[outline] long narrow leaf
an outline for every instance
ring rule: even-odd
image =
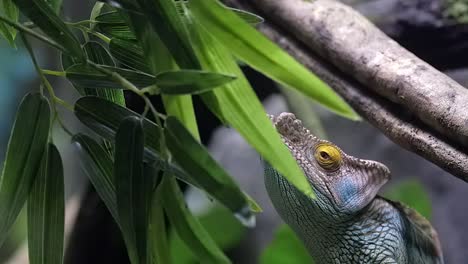
[[[149,239],[152,257],[155,263],[171,264],[171,260],[169,246],[168,230],[167,229],[166,216],[164,212],[163,204],[162,189],[162,184],[159,184],[154,192],[150,212]]]
[[[3,243],[10,229],[24,205],[31,189],[37,174],[43,154],[46,148],[50,125],[50,108],[47,99],[39,94],[28,94],[23,99],[17,112],[16,118],[9,142],[0,184],[0,245]]]
[[[228,7],[225,6],[226,9],[230,10],[236,14],[238,16],[248,23],[254,25],[264,22],[264,19],[259,16],[252,13],[246,11]],[[179,13],[183,15],[186,11],[186,6],[188,1],[176,1],[176,6]]]
[[[104,6],[104,3],[100,2],[96,2],[93,7],[91,11],[90,17],[90,21],[97,21],[96,20],[96,18],[100,15],[102,10]],[[95,22],[91,23],[90,28],[91,30],[94,29],[95,25]]]
[[[181,18],[174,1],[162,0],[136,0],[140,5],[142,11],[162,41],[174,58],[179,67],[185,69],[200,69],[201,67],[190,42],[190,41],[187,29]]]
[[[79,160],[82,170],[89,179],[98,194],[104,203],[117,224],[120,226],[117,210],[117,205],[113,175],[113,162],[111,158],[104,148],[91,138],[83,134],[77,134],[72,139],[78,149],[79,155]]]
[[[134,41],[124,40],[116,38],[113,38],[109,44],[109,48],[111,53],[114,58],[124,66],[141,72],[150,73],[150,69],[147,64],[144,57],[143,51],[139,45]]]
[[[107,36],[118,39],[125,40],[129,40],[133,41],[136,40],[136,37],[129,26],[125,21],[120,12],[116,11],[112,11],[103,13],[96,16],[94,20],[97,22],[95,28],[101,33]],[[253,25],[258,24],[263,22],[263,18],[251,13],[241,10],[228,8],[237,14],[241,18],[248,23]],[[139,15],[134,12],[133,13],[135,15]]]
[[[116,105],[116,104],[100,98],[91,96],[80,98],[75,105],[75,114],[81,122],[90,128],[99,135],[108,140],[113,141],[115,135],[120,123],[127,117],[138,117],[139,115],[126,108]],[[149,162],[152,161],[157,161],[162,170],[175,175],[179,179],[191,185],[206,191],[224,205],[229,208],[232,202],[224,198],[222,191],[219,195],[213,194],[209,191],[211,185],[206,185],[204,181],[197,181],[198,175],[189,174],[182,169],[177,164],[169,163],[161,159],[159,149],[159,129],[157,125],[146,119],[143,119],[143,127],[145,139],[145,160]],[[258,212],[258,206],[253,207],[251,211]],[[84,149],[85,144],[80,140],[79,142]],[[96,170],[91,167],[89,171]],[[95,155],[99,158],[99,153]],[[245,196],[247,200],[249,196]],[[251,204],[255,204],[248,201]],[[234,209],[240,209],[236,207]]]
[[[133,32],[135,33],[142,48],[144,56],[152,74],[157,74],[164,71],[177,69],[174,58],[166,47],[161,38],[153,29],[146,19],[132,12],[128,12],[128,16],[131,23]],[[197,139],[199,139],[199,133],[191,96],[187,95],[174,96],[168,95],[162,95],[164,106],[167,113],[176,117],[179,118]],[[173,1],[165,1],[168,3],[162,3],[168,7],[170,7]],[[182,32],[179,36],[183,37],[185,33]],[[146,1],[146,3],[151,5],[150,1]],[[178,27],[183,31],[183,28]]]
[[[226,8],[229,10],[235,13],[235,14],[246,22],[252,25],[256,25],[264,22],[264,19],[261,17],[255,14],[242,10],[231,8]]]
[[[130,11],[135,13],[138,12],[139,12],[139,7],[137,3],[134,2],[136,1],[130,0],[99,0],[99,1],[108,3],[109,5],[114,7],[117,8],[123,8]]]
[[[156,88],[163,94],[173,95],[184,94],[198,94],[206,92],[229,82],[235,79],[235,76],[196,70],[181,70],[177,71],[167,71],[156,75],[155,79]]]
[[[91,96],[81,98],[76,102],[74,110],[75,110],[75,114],[81,122],[90,128],[96,133],[108,140],[113,142],[117,130],[121,122],[128,117],[138,117],[139,114],[102,98]],[[148,147],[146,151],[148,156],[154,157],[158,155],[159,151],[159,139],[160,137],[159,132],[160,130],[156,124],[144,118],[143,125],[145,132],[145,143]]]
[[[100,89],[96,89],[93,82],[87,79],[83,76],[74,76],[80,80],[75,82],[71,80],[72,84],[78,91],[81,95],[92,95],[101,97],[116,103],[125,107],[125,99],[123,93],[123,91],[106,87],[100,87]],[[113,69],[115,64],[112,57],[102,44],[94,41],[89,41],[83,45],[83,51],[85,52],[87,59],[97,64],[104,65]],[[62,67],[65,71],[70,70],[77,69],[78,71],[84,67],[85,71],[89,71],[94,74],[96,70],[82,64],[78,61],[69,56],[62,54]]]
[[[18,22],[19,16],[19,11],[17,7],[13,4],[12,0],[4,0],[0,1],[0,14],[4,15],[9,19],[14,22]],[[10,46],[14,47],[16,46],[14,41],[16,36],[17,30],[13,27],[2,22],[0,22],[0,34],[4,36],[5,39],[9,42]]]
[[[122,17],[121,13],[116,11],[104,13],[96,17],[97,23],[95,27],[99,32],[107,36],[114,38],[126,40],[135,40],[136,38],[129,26],[125,23],[125,19]]]
[[[288,86],[296,89],[311,97],[324,106],[337,113],[351,119],[358,119],[356,113],[329,87],[284,51],[254,28],[232,12],[225,8],[215,0],[193,0],[189,2],[190,10],[195,17],[195,21],[201,24],[214,37],[234,54],[254,68],[275,80]]]
[[[59,14],[61,10],[63,0],[47,0],[45,1],[49,4],[56,14]]]
[[[66,69],[66,75],[67,79],[71,81],[75,85],[81,87],[86,87],[89,89],[124,89],[121,85],[109,76],[103,73],[98,71],[93,67],[86,64],[76,64]],[[110,71],[117,73],[129,81],[136,86],[141,88],[149,86],[155,84],[155,77],[151,75],[144,73],[125,69],[106,66],[101,66]]]
[[[246,237],[247,229],[238,222],[229,210],[217,205],[213,205],[208,211],[198,212],[194,214],[219,248],[225,251],[229,251],[239,246]],[[191,252],[191,251],[179,237],[176,232],[171,232],[170,241],[170,251],[173,263],[199,263],[196,257]],[[309,264],[307,263],[300,263],[303,264]]]
[[[150,177],[145,177],[143,166],[144,138],[142,120],[136,117],[127,117],[121,124],[117,133],[115,142],[116,148],[115,152],[114,173],[116,188],[118,214],[122,229],[123,236],[126,244],[130,259],[133,264],[143,264],[147,263],[147,237],[149,213],[149,208],[152,186]]]
[[[198,141],[200,141],[200,137],[194,109],[193,105],[193,101],[191,95],[164,95],[163,93],[162,98],[165,109],[168,114],[178,118],[191,133]]]
[[[103,99],[91,96],[89,97],[83,97],[78,100],[75,105],[75,114],[81,122],[105,139],[112,141],[114,140],[116,132],[121,122],[128,117],[138,117],[138,114],[128,109]],[[159,145],[159,141],[160,137],[159,133],[160,129],[157,125],[145,118],[143,122],[143,127],[145,138],[145,160],[149,162],[152,161],[165,162],[160,158]],[[174,164],[163,163],[164,170],[174,173],[178,178],[194,186],[201,188],[190,176],[177,166]]]
[[[226,205],[229,209],[245,219],[249,219],[254,218],[248,210],[248,201],[238,186],[233,180],[231,176],[213,159],[208,152],[190,133],[176,118],[168,117],[166,121],[165,136],[167,146],[174,158],[183,169],[191,173],[199,184],[212,196]]]
[[[198,257],[200,263],[217,264],[231,263],[229,259],[225,256],[200,223],[190,212],[187,208],[184,201],[183,196],[174,178],[170,175],[164,175],[162,185],[164,201],[164,208],[172,225],[173,225],[177,233],[194,255]]]
[[[94,41],[91,41],[84,44],[83,48],[86,53],[88,60],[101,65],[115,66],[115,62],[113,61],[112,57],[102,44]],[[125,100],[124,96],[123,91],[112,89],[105,88],[103,89],[95,89],[88,87],[83,87],[85,91],[83,92],[87,95],[95,95],[100,97],[105,98],[120,105],[125,106]]]
[[[29,19],[51,38],[65,48],[76,60],[81,61],[85,58],[80,45],[77,39],[61,19],[56,14],[47,1],[41,0],[13,0],[16,5],[18,6],[22,13],[26,15]]]
[[[94,41],[88,41],[83,45],[83,49],[86,53],[86,57],[91,61],[98,64],[103,65],[111,66],[115,66],[115,62],[114,62],[112,57],[106,49],[101,43]]]
[[[214,113],[222,120],[235,128],[270,164],[274,164],[275,168],[300,190],[309,195],[313,196],[311,187],[301,169],[284,144],[267,116],[262,106],[236,62],[228,50],[216,41],[200,26],[192,27],[193,37],[194,41],[196,41],[198,54],[206,70],[218,72],[225,72],[238,76],[237,80],[226,84],[226,88],[216,89],[201,95],[204,102],[210,109]]]
[[[159,37],[152,30],[149,35],[137,30],[141,43],[142,41],[145,53],[151,55],[147,57],[147,61],[151,66],[153,72],[157,74],[159,73],[177,69],[175,60]],[[182,95],[176,96],[163,94],[162,97],[163,104],[167,114],[174,116],[180,120],[187,128],[197,140],[200,140],[198,126],[193,105],[193,101],[191,95]],[[135,22],[141,23],[141,21],[139,20]]]
[[[29,260],[29,264],[59,264],[63,263],[64,234],[64,219],[65,215],[64,196],[64,180],[62,160],[57,149],[53,144],[49,144],[48,149],[43,157],[41,167],[28,199],[28,238]]]

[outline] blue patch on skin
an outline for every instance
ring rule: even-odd
[[[353,208],[359,205],[355,204],[352,204],[356,202],[355,201],[354,196],[355,198],[357,193],[356,184],[350,179],[344,178],[335,186],[340,200],[340,206],[343,207],[346,205],[346,207]]]

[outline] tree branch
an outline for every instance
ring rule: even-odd
[[[241,0],[227,0],[227,4],[266,15],[276,24],[266,22],[259,29],[326,82],[352,106],[359,114],[380,130],[395,143],[423,157],[463,180],[468,182],[468,155],[462,151],[461,143],[465,143],[468,135],[468,111],[462,110],[468,102],[468,90],[408,52],[378,30],[361,16],[349,8],[333,1],[316,0],[311,3],[294,0],[253,0],[258,10]],[[277,24],[288,30],[286,33]]]

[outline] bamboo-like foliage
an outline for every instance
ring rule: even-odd
[[[2,4],[4,13],[0,17],[0,33],[13,46],[18,31],[28,48],[42,82],[39,94],[27,95],[20,106],[11,137],[0,186],[0,243],[4,239],[27,199],[42,199],[29,202],[30,263],[63,263],[63,175],[60,154],[53,145],[46,150],[47,140],[52,141],[50,111],[49,104],[43,95],[48,94],[54,116],[51,122],[59,122],[65,130],[73,136],[73,141],[79,151],[78,162],[117,223],[123,235],[132,264],[160,263],[169,261],[167,224],[173,227],[178,236],[188,247],[200,263],[231,263],[222,250],[186,206],[176,179],[198,188],[217,201],[246,225],[252,225],[255,213],[262,210],[211,156],[199,140],[198,127],[193,108],[192,95],[200,96],[203,102],[222,122],[235,128],[271,164],[299,189],[313,198],[313,192],[302,172],[276,132],[249,83],[237,63],[237,58],[276,81],[305,94],[336,113],[352,119],[358,118],[351,108],[326,85],[285,52],[255,30],[254,25],[263,21],[260,17],[250,13],[225,7],[216,0],[193,0],[185,1],[163,0],[118,0],[96,3],[88,21],[65,22],[59,11],[62,1],[24,0],[3,0]],[[28,37],[36,38],[61,52],[62,70],[42,69],[33,56],[34,47],[29,48]],[[81,98],[73,103],[57,97],[47,78],[47,74],[64,77],[80,92]],[[99,140],[65,129],[56,108],[60,105],[73,112],[80,121],[99,136]],[[145,113],[136,113],[126,107],[124,92],[133,93],[141,97],[145,104]],[[158,96],[162,97],[166,111],[158,112],[149,99]],[[19,21],[18,9],[31,24],[35,27],[27,27]],[[85,43],[75,34],[81,31]]]

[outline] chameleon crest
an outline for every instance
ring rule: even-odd
[[[265,163],[265,183],[271,200],[284,221],[291,226],[308,248],[316,263],[397,263],[402,264],[443,263],[441,248],[435,231],[427,220],[410,208],[378,196],[379,189],[390,179],[390,171],[386,166],[378,162],[359,159],[348,155],[333,143],[318,138],[311,134],[293,114],[283,113],[276,117],[271,116],[272,121],[288,148],[303,170],[317,197],[313,200],[304,195],[269,165]]]

